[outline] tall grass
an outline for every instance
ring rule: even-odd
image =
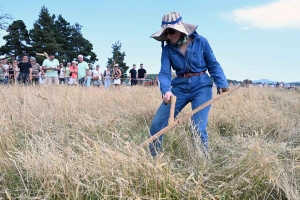
[[[0,198],[7,199],[294,199],[300,199],[300,95],[299,91],[259,88],[242,88],[212,105],[208,129],[210,137],[210,159],[209,161],[198,147],[199,143],[190,136],[190,121],[177,127],[165,134],[163,154],[156,158],[152,158],[147,149],[138,149],[138,145],[148,138],[151,121],[161,101],[161,96],[157,88],[131,87],[122,87],[120,91],[95,88],[65,87],[29,87],[12,86],[1,87],[0,124]],[[187,114],[191,110],[189,104],[180,115]]]

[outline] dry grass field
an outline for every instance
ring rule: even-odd
[[[190,121],[178,126],[166,133],[164,140],[164,153],[155,159],[151,157],[147,148],[141,149],[136,147],[148,138],[151,121],[161,101],[161,95],[157,87],[149,88],[123,86],[120,91],[95,88],[85,88],[61,86],[55,87],[37,87],[1,86],[0,121],[0,199],[202,199],[281,199],[300,200],[300,91],[271,88],[241,88],[212,105],[208,129],[210,137],[210,160],[205,159],[203,153],[196,148],[189,131]],[[189,104],[180,116],[190,112]]]

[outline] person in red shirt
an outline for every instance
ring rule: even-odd
[[[77,79],[78,77],[78,68],[77,64],[79,64],[75,61],[72,61],[72,64],[70,68],[69,84],[70,85],[77,85],[78,83]]]

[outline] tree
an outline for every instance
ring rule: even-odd
[[[6,13],[2,14],[0,14],[0,30],[6,30],[8,23],[4,20],[11,20],[12,18],[10,14]],[[1,8],[0,10],[1,12]]]
[[[107,64],[110,65],[112,70],[114,64],[117,63],[118,63],[119,66],[121,71],[122,71],[122,77],[120,78],[127,78],[127,73],[126,73],[129,67],[125,65],[127,64],[125,63],[124,62],[124,57],[126,56],[125,52],[122,52],[121,54],[121,48],[122,44],[118,41],[116,43],[112,45],[113,52],[112,50],[113,57],[112,58],[108,58],[108,60]]]
[[[55,14],[51,16],[48,10],[44,5],[41,9],[38,20],[34,23],[33,27],[30,31],[31,44],[32,46],[30,54],[35,55],[36,53],[51,52],[60,52],[62,47],[62,44],[57,43],[55,33],[55,26],[54,22],[55,18]],[[37,61],[40,62],[45,58],[40,58],[38,56]],[[60,60],[62,58],[58,57],[56,57]]]
[[[17,56],[20,56],[28,52],[29,35],[28,31],[26,28],[26,26],[22,20],[16,20],[18,21],[13,21],[13,22],[9,27],[8,26],[7,33],[9,33],[2,38],[6,41],[6,44],[1,47],[0,51],[5,54]]]
[[[72,31],[70,39],[70,42],[69,42],[71,46],[70,56],[76,58],[80,54],[84,56],[86,62],[90,62],[93,63],[99,59],[95,58],[98,56],[91,50],[93,50],[93,46],[87,39],[83,38],[81,31],[82,26],[78,23],[75,23],[75,26],[72,26]]]

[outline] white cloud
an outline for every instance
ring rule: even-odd
[[[247,29],[251,28],[268,29],[280,29],[284,28],[293,29],[300,29],[300,0],[280,0],[275,2],[255,7],[247,8],[242,8],[231,11],[230,15],[229,17],[233,20]]]

